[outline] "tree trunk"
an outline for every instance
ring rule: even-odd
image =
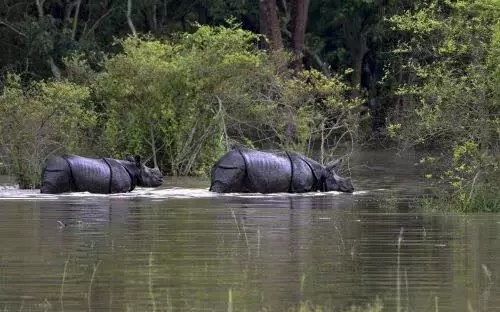
[[[49,65],[51,69],[51,71],[53,75],[56,80],[61,80],[61,71],[60,69],[55,62],[52,56],[48,56],[48,58],[47,62]]]
[[[76,9],[73,21],[72,35],[71,36],[72,40],[75,40],[76,34],[77,26],[79,15],[81,3],[81,0],[77,0],[76,5]]]
[[[264,0],[260,0],[259,3],[259,33],[269,38],[269,30],[267,20],[267,10],[266,1]],[[267,41],[263,38],[260,39],[259,45],[261,49],[267,49],[270,47]]]
[[[36,0],[37,9],[39,18],[41,19],[44,16],[43,5],[45,1],[46,0]]]
[[[102,14],[100,15],[106,15],[108,11],[108,0],[103,0],[101,3],[102,10]]]
[[[352,96],[353,98],[362,96],[361,95],[361,85],[362,69],[362,65],[364,54],[363,50],[361,49],[354,49],[356,50],[352,51],[351,57],[351,61],[352,69],[353,69],[351,81],[353,89],[352,92]]]
[[[283,48],[280,26],[279,24],[277,8],[275,0],[260,0],[260,5],[259,9],[261,14],[260,19],[261,24],[260,27],[260,31],[265,30],[265,35],[270,39],[271,43],[271,48],[274,50],[279,50]],[[264,21],[265,25],[262,24]]]
[[[159,30],[157,18],[157,6],[156,2],[151,5],[146,7],[145,10],[145,14],[149,28],[149,29],[153,34],[157,35],[159,34]]]
[[[47,60],[47,62],[51,69],[53,75],[56,80],[60,80],[61,78],[61,72],[59,68],[51,55],[48,55]],[[36,0],[36,4],[40,22],[41,23],[44,17],[44,13],[43,6],[45,0]]]
[[[162,1],[155,0],[153,3],[148,5],[143,8],[145,17],[146,17],[146,21],[150,31],[157,36],[163,33],[165,24],[167,19],[167,4],[168,0]],[[201,24],[205,24],[204,23],[200,21]]]
[[[362,22],[358,19],[346,19],[343,24],[346,46],[349,52],[351,60],[351,66],[353,70],[351,77],[351,84],[353,88],[351,95],[354,98],[361,96],[361,86],[362,68],[364,55],[368,52],[367,41],[367,31],[363,29]]]
[[[296,56],[296,65],[301,67],[305,48],[305,37],[307,22],[308,14],[309,0],[293,0],[291,9],[292,23],[292,45],[294,53]]]
[[[132,0],[128,0],[127,5],[127,10],[126,14],[127,22],[129,26],[134,37],[137,37],[137,32],[132,20],[131,16],[132,6]]]
[[[71,24],[71,14],[73,10],[74,3],[70,1],[69,1],[62,4],[64,12],[63,24],[64,26],[69,28]]]

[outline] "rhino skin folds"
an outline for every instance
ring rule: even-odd
[[[136,156],[136,158],[129,156],[124,160],[120,160],[109,158],[103,158],[99,159],[83,157],[75,155],[64,155],[51,159],[45,166],[42,173],[42,181],[40,192],[45,193],[53,194],[69,192],[82,192],[99,193],[103,194],[129,192],[133,190],[136,186],[149,187],[156,187],[162,185],[162,175],[158,168],[150,168],[140,163],[140,157]]]
[[[211,182],[210,191],[221,193],[241,192],[246,193],[272,193],[287,192],[292,193],[338,191],[351,193],[355,190],[350,179],[339,177],[335,172],[333,167],[325,166],[301,154],[293,152],[269,152],[246,149],[235,149],[224,154],[213,166],[211,172]]]

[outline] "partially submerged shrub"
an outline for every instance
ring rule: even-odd
[[[234,144],[268,148],[279,147],[290,148],[309,152],[318,140],[323,145],[353,140],[355,120],[349,112],[355,104],[346,100],[347,87],[338,76],[327,78],[322,73],[312,70],[303,72],[296,76],[281,63],[289,56],[283,52],[276,62],[276,55],[259,50],[257,44],[259,36],[233,25],[226,27],[199,26],[195,33],[178,35],[175,41],[160,41],[149,38],[126,38],[116,42],[123,47],[123,52],[103,62],[104,70],[93,82],[97,102],[104,103],[106,116],[104,120],[103,145],[115,155],[125,151],[150,155],[155,148],[161,166],[164,172],[175,175],[182,175],[207,173],[212,164],[224,151]]]
[[[0,147],[11,174],[15,176],[20,188],[30,188],[39,186],[41,169],[46,159],[57,153],[61,153],[65,151],[76,152],[83,146],[87,146],[85,131],[94,125],[95,117],[91,112],[85,109],[83,103],[89,98],[89,91],[86,87],[67,82],[38,82],[22,89],[20,77],[15,75],[8,75],[3,92],[0,96]]]
[[[388,132],[391,137],[401,142],[404,147],[409,146],[431,150],[433,155],[423,159],[422,163],[427,169],[426,177],[436,186],[445,186],[448,192],[440,194],[444,198],[453,198],[458,210],[469,210],[469,204],[476,202],[484,202],[478,194],[496,187],[500,173],[500,156],[499,98],[498,85],[500,69],[497,62],[500,58],[500,23],[498,23],[498,10],[492,10],[488,0],[477,5],[465,5],[463,1],[447,2],[448,10],[441,10],[439,5],[415,7],[414,11],[409,11],[391,18],[394,28],[412,39],[402,44],[403,48],[392,52],[403,56],[404,61],[398,69],[410,78],[401,82],[396,94],[405,106],[400,114],[397,109],[389,118]],[[408,52],[413,56],[406,57]]]
[[[148,36],[123,38],[116,41],[122,52],[103,58],[99,73],[90,67],[82,55],[65,58],[67,80],[50,82],[36,82],[22,89],[19,77],[9,76],[0,100],[1,140],[0,150],[22,187],[35,187],[39,183],[41,167],[47,157],[67,151],[121,157],[128,153],[150,156],[166,175],[205,175],[219,156],[234,144],[258,148],[281,148],[298,150],[309,154],[314,150],[321,149],[321,162],[328,156],[325,149],[337,146],[343,142],[351,144],[356,136],[357,114],[352,111],[358,103],[348,100],[349,89],[340,76],[327,77],[316,70],[305,70],[297,74],[289,68],[292,56],[284,52],[268,52],[258,48],[259,35],[243,30],[237,24],[227,26],[198,26],[194,33],[177,35],[170,41],[155,40]]]

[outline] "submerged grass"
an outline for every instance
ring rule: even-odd
[[[293,312],[322,312],[333,311],[356,312],[382,312],[384,307],[380,299],[377,299],[374,303],[363,306],[352,306],[344,310],[340,310],[332,308],[328,308],[318,305],[316,305],[309,301],[303,301],[299,303],[297,307],[290,308],[286,311]]]
[[[69,262],[70,256],[68,255],[67,259],[66,259],[64,268],[63,273],[61,285],[60,296],[61,311],[64,311],[64,299],[63,301],[64,293],[64,287],[67,271],[67,267]]]
[[[156,312],[156,303],[155,296],[153,290],[152,270],[153,264],[153,253],[151,252],[149,253],[148,264],[148,293],[151,300],[151,301],[153,312]]]
[[[89,285],[88,292],[88,311],[91,312],[91,297],[93,281],[94,281],[96,272],[101,261],[99,261],[94,267],[93,271]]]
[[[436,196],[423,196],[418,205],[425,211],[434,212],[456,212],[467,213],[490,212],[500,212],[500,187],[489,185],[488,186],[484,185],[475,189],[474,192],[466,193],[462,193],[458,192],[441,194]]]
[[[277,310],[269,309],[264,310],[269,312],[274,311],[299,312],[328,312],[332,311],[339,312],[380,312],[384,311],[384,307],[381,301],[377,299],[374,303],[369,304],[362,306],[352,306],[346,309],[341,310],[333,308],[328,308],[320,305],[316,305],[309,301],[300,302],[297,306]],[[54,311],[52,304],[45,299],[44,301],[36,305],[27,307],[27,309],[23,309],[23,307],[14,309],[8,306],[0,306],[0,311],[5,312],[23,311],[25,310],[34,312],[41,311],[45,312]],[[232,299],[229,297],[230,305],[228,305],[227,312],[239,311],[238,309],[233,310]],[[160,306],[158,311],[171,311],[172,307],[167,307],[164,309]],[[137,311],[132,308],[128,308],[127,311]],[[189,310],[189,308],[183,307],[183,310]],[[193,308],[192,311],[198,310],[197,308]],[[231,291],[229,291],[229,296],[231,295]]]
[[[329,311],[346,312],[380,312],[384,310],[384,306],[378,297],[373,303],[362,305],[354,305],[342,308],[316,304],[309,300],[302,299],[306,280],[306,275],[302,274],[300,281],[300,289],[301,297],[299,302],[290,306],[281,306],[258,311],[318,312],[325,312]],[[159,294],[154,292],[153,278],[154,260],[153,254],[151,251],[148,258],[147,275],[147,291],[150,301],[147,309],[139,309],[126,303],[127,311],[170,311],[174,310],[168,288],[166,295],[166,304],[158,303],[155,300],[159,298]],[[27,310],[32,311],[65,311],[64,303],[65,285],[68,274],[68,265],[70,261],[69,254],[65,261],[62,276],[59,298],[60,308],[54,310],[51,302],[45,298],[44,300],[37,303],[31,303]],[[248,307],[240,307],[235,299],[233,288],[227,289],[227,301],[225,310],[228,312],[243,310],[248,310]],[[100,259],[93,267],[93,269],[88,288],[88,292],[86,298],[87,310],[91,312],[92,294],[92,289],[101,261]],[[11,307],[13,306],[0,305],[0,312],[21,311],[25,310],[23,301],[20,309]],[[398,239],[398,269],[397,276],[399,289],[400,271],[399,254],[402,241],[403,229],[402,228]],[[195,302],[191,307],[187,300],[176,300],[183,301],[183,310],[199,310],[199,302]],[[401,293],[398,289],[398,312],[401,308],[399,298]],[[140,302],[139,306],[147,303]]]

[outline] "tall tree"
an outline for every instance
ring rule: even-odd
[[[305,36],[308,18],[309,0],[291,0],[291,6],[292,28],[292,47],[294,52],[296,56],[296,65],[300,66],[302,63],[301,59],[304,55],[305,45]]]
[[[271,43],[271,48],[274,50],[278,50],[283,48],[283,44],[282,40],[281,31],[278,18],[278,13],[276,4],[276,0],[259,0],[260,26],[260,32],[265,35],[270,39]]]

